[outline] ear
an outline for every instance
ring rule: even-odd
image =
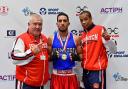
[[[28,23],[28,27],[30,25],[29,21]]]
[[[70,21],[69,24],[67,25],[70,25]]]
[[[58,23],[56,22],[57,27],[58,25]]]

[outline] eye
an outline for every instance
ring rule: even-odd
[[[58,20],[58,22],[62,22],[62,20]]]
[[[36,23],[34,23],[32,24],[36,26]]]
[[[64,19],[62,20],[58,20],[58,22],[68,22],[68,20]]]
[[[67,22],[67,20],[63,20],[63,22]]]
[[[43,24],[41,23],[37,24],[40,26]]]
[[[80,19],[80,22],[83,22],[83,19]]]
[[[38,25],[41,26],[43,24],[41,23],[33,23],[34,26]]]

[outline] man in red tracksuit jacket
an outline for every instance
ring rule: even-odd
[[[48,67],[48,60],[47,43],[47,39],[42,33],[41,35],[43,21],[40,15],[36,14],[37,13],[32,13],[30,16],[30,18],[28,24],[28,28],[27,32],[24,33],[18,36],[14,43],[13,48],[11,55],[13,60],[13,62],[16,66],[16,88],[14,89],[43,89],[44,84],[46,84],[49,78]]]
[[[106,47],[108,47],[110,51],[115,52],[116,50],[116,46],[115,42],[114,42],[110,39],[110,35],[109,35],[104,27],[99,25],[95,25],[92,21],[92,17],[90,12],[88,11],[84,11],[80,13],[79,18],[82,26],[84,30],[84,31],[81,36],[82,41],[83,53],[82,68],[83,66],[83,80],[85,88],[86,89],[105,89],[105,71],[107,67],[108,63],[107,53],[106,51]]]

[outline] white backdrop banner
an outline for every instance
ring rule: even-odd
[[[43,18],[44,21],[43,26],[43,30],[42,32],[47,36],[51,35],[57,30],[56,23],[56,17],[59,12],[64,12],[68,14],[70,19],[70,23],[69,31],[72,31],[74,34],[79,35],[82,30],[78,16],[79,12],[83,11],[84,10],[90,10],[92,14],[94,23],[99,24],[105,26],[111,36],[115,41],[116,39],[118,51],[114,54],[108,53],[109,60],[109,64],[107,70],[107,89],[128,89],[128,59],[128,44],[127,46],[128,41],[127,38],[128,38],[127,34],[128,30],[127,24],[128,12],[128,0],[0,0],[0,52],[1,56],[0,69],[0,85],[1,89],[15,89],[15,66],[11,63],[10,53],[14,39],[20,34],[26,31],[27,30],[27,26],[28,16],[31,12],[34,12],[40,14]],[[49,89],[48,85],[45,89]]]

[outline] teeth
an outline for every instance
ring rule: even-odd
[[[87,22],[83,21],[83,25],[84,24]]]

